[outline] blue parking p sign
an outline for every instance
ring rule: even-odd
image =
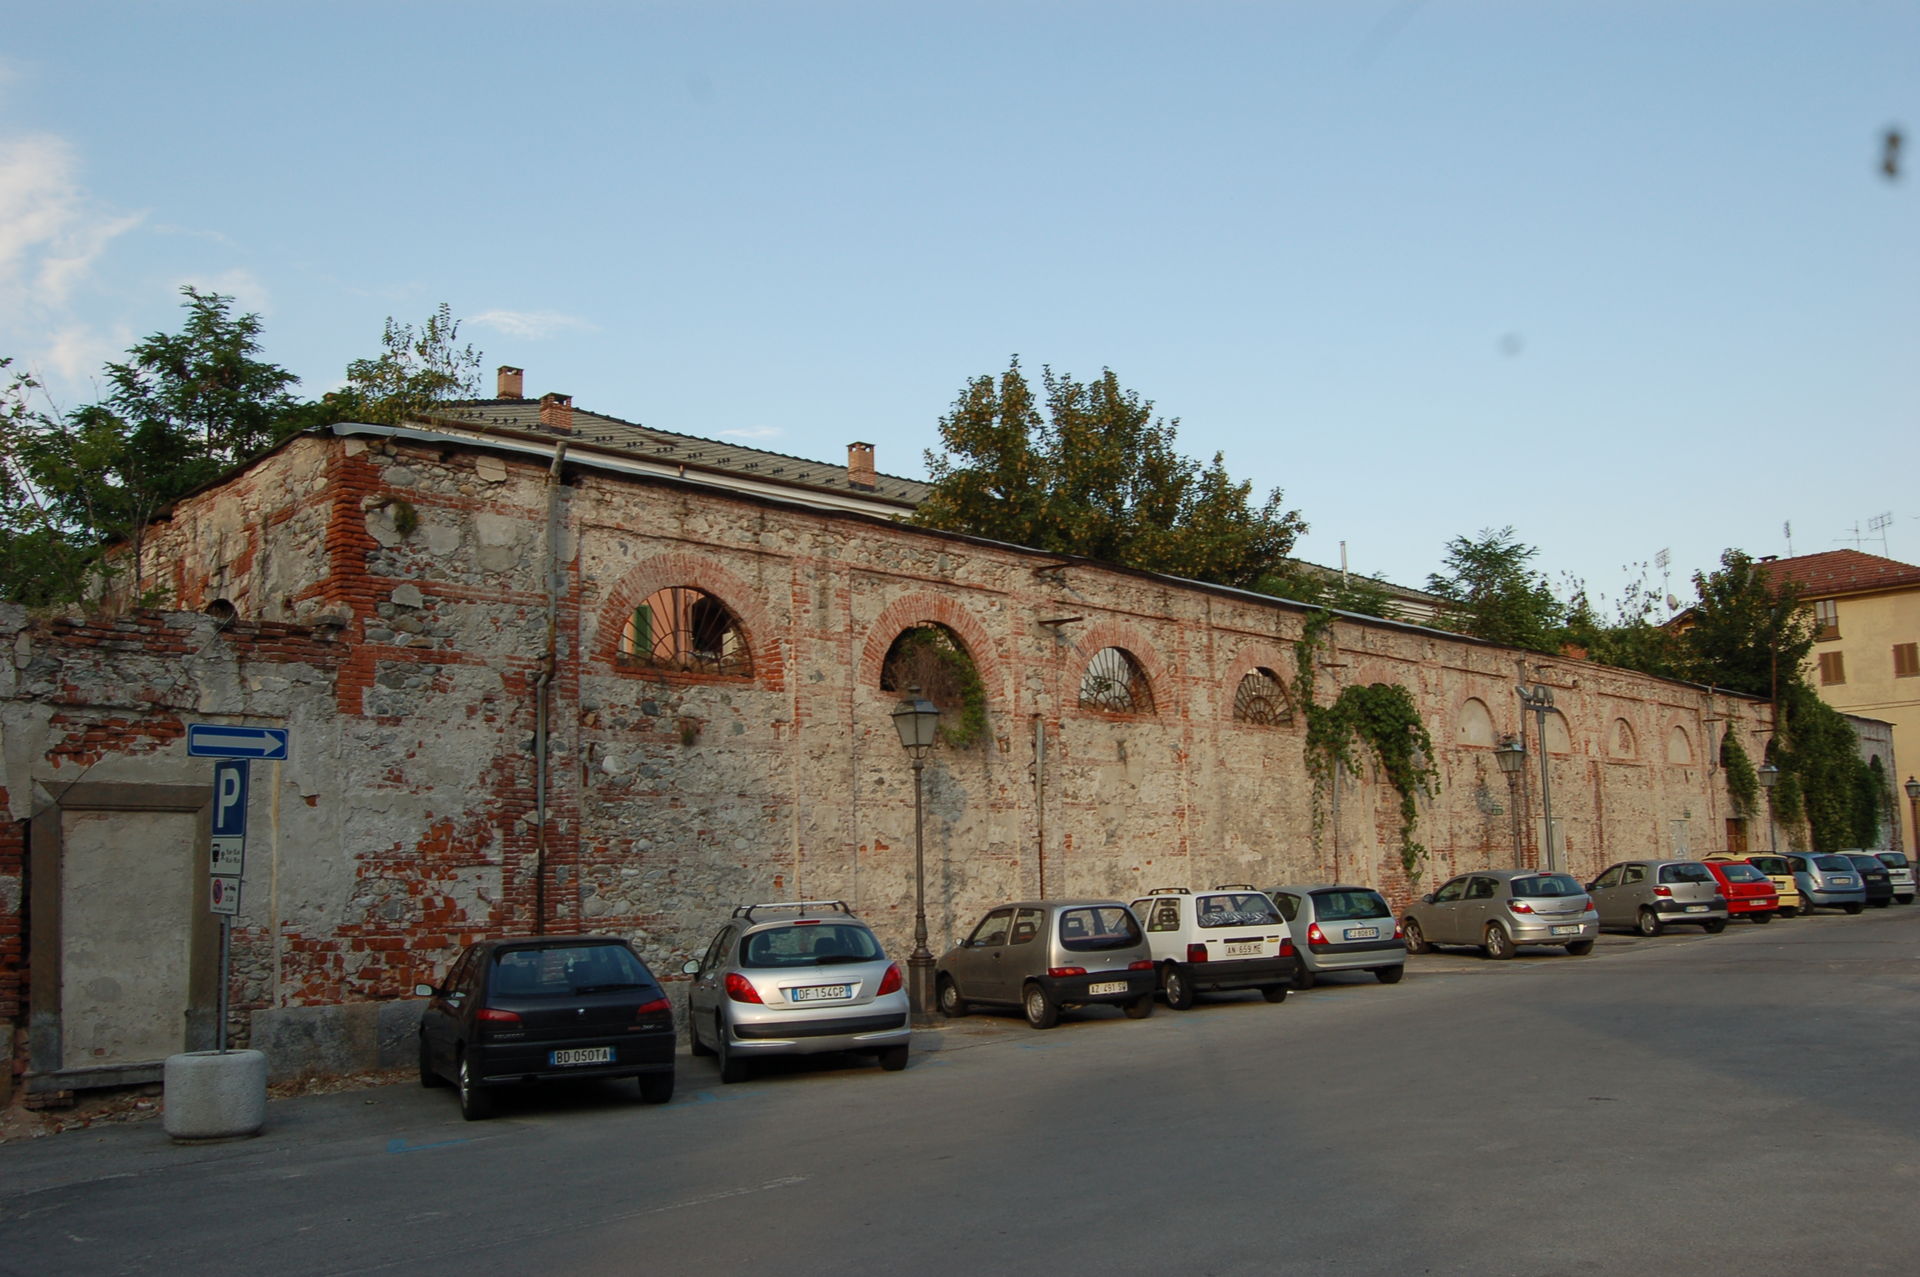
[[[246,759],[223,759],[214,764],[214,789],[211,831],[215,838],[245,838],[249,777],[249,765]]]

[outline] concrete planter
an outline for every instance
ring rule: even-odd
[[[254,1049],[225,1052],[206,1051],[178,1054],[166,1057],[163,1076],[164,1128],[173,1139],[183,1141],[228,1139],[256,1135],[265,1123],[267,1099],[267,1060],[264,1053]]]

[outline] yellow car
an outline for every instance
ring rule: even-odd
[[[1778,917],[1792,917],[1804,911],[1802,897],[1791,868],[1784,856],[1764,853],[1744,856],[1732,853],[1720,853],[1704,857],[1708,861],[1749,863],[1768,876],[1775,888],[1779,897]]]

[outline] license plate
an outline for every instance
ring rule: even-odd
[[[1376,927],[1362,927],[1360,928],[1347,928],[1344,933],[1344,938],[1348,940],[1378,939],[1380,929]]]
[[[555,1067],[614,1062],[614,1052],[612,1047],[565,1049],[550,1052],[550,1063]]]
[[[1128,992],[1128,984],[1124,981],[1109,981],[1089,984],[1087,991],[1089,995],[1119,994]]]
[[[1854,885],[1854,880],[1850,877],[1841,876],[1832,879],[1833,885],[1839,887],[1849,887]]]
[[[1251,957],[1260,955],[1264,945],[1258,941],[1248,942],[1226,942],[1225,951],[1228,957]]]
[[[1689,913],[1704,913],[1708,911],[1708,905],[1688,905],[1684,906],[1684,912]]]
[[[844,999],[849,996],[849,986],[844,984],[837,985],[815,986],[793,988],[788,991],[788,1001],[793,1002],[812,1002]]]
[[[1580,933],[1581,927],[1577,925],[1556,925],[1551,927],[1551,934],[1556,935],[1575,935]]]

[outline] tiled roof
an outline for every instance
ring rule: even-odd
[[[1816,554],[1764,561],[1760,564],[1768,572],[1800,585],[1804,597],[1814,598],[1891,589],[1920,587],[1920,567],[1852,549],[1842,549]]]
[[[917,505],[931,490],[925,482],[878,473],[874,488],[858,487],[849,481],[846,465],[822,462],[660,430],[573,407],[571,432],[557,432],[542,425],[540,401],[532,399],[463,400],[438,406],[435,416],[475,426],[551,435],[614,450],[668,464],[681,464],[725,472],[766,483],[787,484],[877,497]]]

